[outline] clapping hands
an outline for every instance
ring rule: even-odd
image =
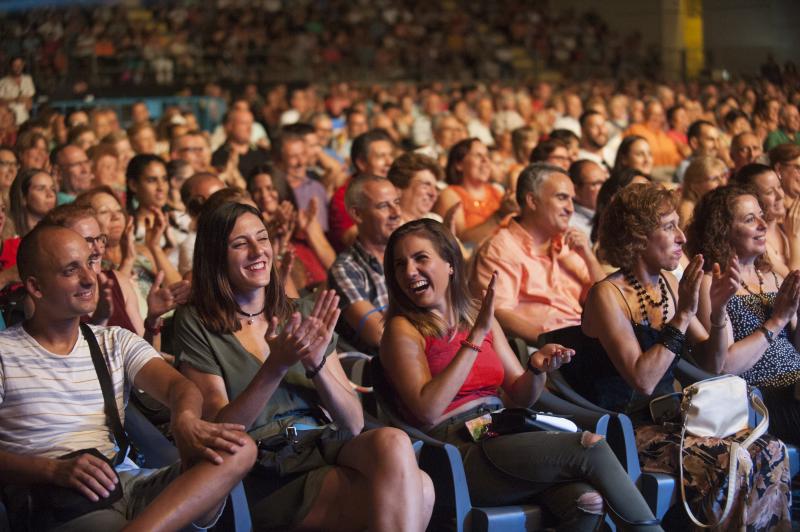
[[[333,290],[326,290],[321,292],[310,315],[306,317],[302,317],[299,312],[294,312],[280,332],[277,317],[271,317],[265,338],[270,348],[269,360],[284,371],[300,360],[307,369],[318,367],[321,362],[332,336],[334,328],[340,314],[338,306],[339,298]]]

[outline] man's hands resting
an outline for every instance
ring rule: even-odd
[[[215,423],[204,421],[192,413],[188,412],[173,417],[172,426],[172,433],[181,458],[185,465],[189,466],[200,460],[207,460],[215,464],[220,464],[224,461],[219,451],[234,454],[246,444],[248,436],[243,425],[228,423]]]

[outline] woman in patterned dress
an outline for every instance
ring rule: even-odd
[[[790,443],[800,443],[800,406],[795,395],[795,386],[800,380],[800,331],[797,327],[797,313],[800,296],[800,271],[792,271],[784,278],[775,272],[766,258],[767,223],[755,189],[728,186],[714,191],[702,199],[695,209],[694,220],[688,229],[688,247],[692,253],[702,250],[708,265],[716,264],[725,265],[738,279],[738,290],[726,305],[726,314],[720,322],[712,322],[708,308],[709,286],[716,271],[709,267],[703,285],[699,316],[706,327],[720,327],[726,329],[729,349],[720,372],[740,375],[751,385],[760,389],[770,413],[770,433]]]

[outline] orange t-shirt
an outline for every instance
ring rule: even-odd
[[[489,184],[484,184],[484,199],[480,200],[474,199],[465,188],[459,185],[450,185],[450,189],[458,195],[462,204],[465,220],[465,228],[468,229],[479,225],[485,221],[499,209],[502,198],[502,193],[495,187]]]

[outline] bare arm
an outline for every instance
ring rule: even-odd
[[[608,281],[597,283],[590,291],[584,309],[583,330],[588,336],[598,338],[614,366],[626,382],[637,391],[645,395],[651,394],[677,355],[670,351],[660,342],[643,352],[640,347],[626,311],[626,304],[618,290]],[[675,327],[682,332],[686,332],[693,314],[685,309],[675,313],[669,324]],[[699,287],[699,277],[697,281]]]
[[[592,284],[601,280],[606,277],[606,273],[593,252],[591,243],[587,235],[577,228],[570,227],[564,235],[564,241],[567,246],[578,254],[585,263],[589,273]]]
[[[350,327],[357,332],[361,340],[367,344],[376,348],[379,346],[384,332],[384,328],[383,311],[379,311],[368,301],[362,300],[356,302],[345,308],[343,314],[346,321]],[[360,332],[358,325],[364,320]]]
[[[502,328],[508,335],[522,338],[527,343],[531,345],[536,344],[538,337],[542,332],[542,325],[535,323],[512,309],[497,309],[495,312],[496,318]]]
[[[714,345],[718,343],[723,355],[714,358],[715,365],[705,368],[720,373],[740,374],[753,367],[764,354],[769,346],[766,336],[762,331],[758,330],[734,343],[732,326],[726,318],[718,318],[710,315],[704,307],[701,321],[709,324],[711,337],[707,343]],[[800,297],[800,272],[795,271],[788,276],[781,285],[775,303],[771,317],[764,322],[763,326],[777,336],[782,329],[796,320],[798,301]],[[719,329],[724,336],[724,341],[714,342],[715,329]],[[714,327],[713,323],[720,324],[725,322],[725,327]],[[704,292],[705,299],[710,300],[711,296]],[[706,284],[711,285],[711,281],[707,280]],[[708,293],[714,288],[709,286]],[[710,307],[710,303],[705,306]]]

